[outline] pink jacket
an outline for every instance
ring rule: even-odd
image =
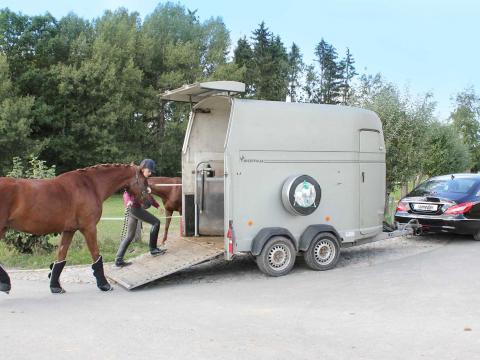
[[[124,206],[127,207],[129,202],[133,203],[132,204],[132,207],[137,208],[141,207],[141,203],[135,199],[135,197],[130,194],[126,191],[125,191],[123,195]],[[148,193],[147,197],[150,202],[155,208],[159,208],[159,205],[153,197],[149,194]]]

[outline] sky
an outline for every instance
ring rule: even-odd
[[[420,97],[430,91],[437,102],[437,116],[444,121],[452,111],[454,95],[472,85],[478,92],[480,88],[480,49],[478,45],[480,34],[480,2],[473,0],[403,0],[332,0],[278,1],[263,0],[222,1],[212,0],[183,0],[178,2],[191,10],[196,10],[201,21],[214,17],[221,17],[229,30],[233,46],[243,36],[251,37],[251,33],[263,21],[274,34],[279,35],[287,48],[294,42],[299,45],[306,63],[312,63],[314,59],[314,48],[322,38],[336,48],[341,57],[348,46],[354,56],[358,73],[380,74],[403,90],[408,89],[412,95]],[[153,12],[159,0],[42,0],[0,0],[0,8],[9,8],[27,15],[43,14],[48,11],[58,19],[71,12],[88,19],[94,19],[102,15],[104,11],[124,7],[131,11],[137,11],[142,18]]]

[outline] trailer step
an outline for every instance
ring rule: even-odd
[[[153,257],[148,253],[129,260],[133,263],[128,267],[118,268],[113,265],[106,266],[106,276],[128,290],[130,290],[169,275],[223,255],[224,251],[223,237],[191,237],[169,236],[167,243],[167,252],[163,255]]]

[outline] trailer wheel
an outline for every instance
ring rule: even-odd
[[[304,258],[307,264],[311,269],[320,271],[332,269],[336,266],[340,257],[340,248],[338,240],[332,233],[319,233],[312,241],[308,249],[304,254]]]
[[[274,236],[266,243],[261,252],[256,258],[257,264],[260,270],[267,275],[276,277],[285,275],[290,272],[294,265],[296,254],[295,249],[290,239],[282,236]]]

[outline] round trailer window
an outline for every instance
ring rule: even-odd
[[[317,181],[309,175],[296,175],[288,178],[283,185],[282,194],[282,201],[287,211],[294,215],[310,215],[315,211],[319,204],[321,197],[321,189]]]

